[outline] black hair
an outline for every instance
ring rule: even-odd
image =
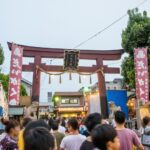
[[[47,129],[42,127],[37,127],[33,129],[32,129],[27,133],[29,134],[26,134],[24,138],[25,150],[49,150],[54,148],[54,139],[53,137]]]
[[[91,113],[93,114],[89,114],[85,120],[84,123],[87,128],[89,132],[91,132],[95,126],[101,123],[102,117],[99,113]]]
[[[26,127],[28,123],[32,121],[33,120],[29,117],[25,117],[23,120],[22,125],[24,127]]]
[[[54,130],[58,130],[59,125],[57,121],[53,121],[52,128]]]
[[[94,147],[96,147],[103,150],[107,150],[107,144],[110,140],[111,141],[113,142],[115,138],[116,136],[117,138],[117,133],[115,129],[110,125],[106,124],[102,124],[104,125],[99,125],[94,128],[91,135],[92,137],[93,144],[96,146]]]
[[[15,120],[12,120],[4,122],[5,126],[5,132],[9,134],[11,129],[15,128],[16,127],[20,126],[20,124]]]
[[[51,118],[49,118],[48,124],[50,128],[51,131],[52,127],[54,120]]]
[[[38,120],[36,121],[31,121],[26,127],[24,131],[23,137],[24,136],[25,137],[28,133],[29,131],[37,127],[43,127],[50,131],[50,128],[47,123],[43,120]]]
[[[61,126],[66,127],[66,123],[64,118],[62,118],[61,125]]]
[[[150,117],[146,116],[143,118],[143,127],[146,127],[150,121]]]
[[[68,120],[68,125],[70,126],[75,130],[79,129],[79,127],[77,119],[73,118],[72,118]]]
[[[115,119],[116,123],[121,124],[125,123],[125,113],[122,111],[116,111],[114,115],[115,115]]]

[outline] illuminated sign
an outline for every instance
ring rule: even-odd
[[[59,112],[77,112],[84,111],[83,107],[71,107],[67,108],[58,108]]]

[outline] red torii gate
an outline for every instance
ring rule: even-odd
[[[30,63],[27,65],[23,65],[22,67],[22,71],[31,72],[33,72],[33,76],[32,95],[32,102],[39,102],[40,86],[40,76],[41,72],[39,71],[37,71],[37,66],[38,66],[46,71],[51,72],[63,72],[63,66],[57,66],[47,65],[43,63],[41,63],[42,58],[64,58],[64,51],[67,50],[67,49],[51,48],[33,47],[34,46],[18,45],[22,47],[23,47],[23,57],[33,57],[34,59],[34,63]],[[105,65],[104,67],[103,62],[105,60],[119,60],[124,51],[121,49],[119,50],[80,50],[80,59],[92,60],[96,60],[96,65],[94,65],[91,67],[79,67],[79,68],[78,72],[87,73],[92,73],[101,68],[103,68],[104,73],[112,74],[116,74],[120,73],[120,69],[118,68],[110,68],[107,66]],[[98,85],[100,96],[101,111],[103,115],[108,116],[107,102],[106,97],[106,93],[105,78],[101,71],[100,71],[97,73],[98,77]],[[12,45],[13,44],[8,42],[9,49],[11,50]],[[72,50],[70,49],[68,49],[68,50]]]

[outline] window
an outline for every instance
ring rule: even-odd
[[[61,104],[78,104],[78,100],[80,99],[77,98],[64,98],[61,100]]]
[[[77,104],[78,102],[78,100],[76,99],[70,99],[70,104]]]
[[[69,104],[69,99],[62,99],[61,103],[64,104]]]

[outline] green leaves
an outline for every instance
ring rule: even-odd
[[[9,83],[9,75],[6,75],[2,73],[0,73],[0,80],[2,84],[7,97],[8,97],[8,93]],[[20,95],[21,96],[27,96],[28,95],[26,90],[24,86],[21,84]]]
[[[0,65],[2,65],[4,61],[4,54],[2,46],[0,44]]]
[[[150,21],[150,17],[147,16],[147,12],[145,10],[143,13],[139,13],[137,8],[133,10],[129,10],[128,12],[129,18],[127,26],[123,31],[122,34],[122,46],[124,49],[129,55],[129,57],[124,59],[123,63],[122,64],[122,76],[123,74],[125,84],[132,88],[135,88],[135,78],[134,59],[134,48],[141,47],[148,47],[148,62],[150,62]],[[149,70],[150,68],[150,63],[149,64]],[[149,77],[150,79],[150,75],[149,73]]]

